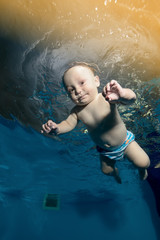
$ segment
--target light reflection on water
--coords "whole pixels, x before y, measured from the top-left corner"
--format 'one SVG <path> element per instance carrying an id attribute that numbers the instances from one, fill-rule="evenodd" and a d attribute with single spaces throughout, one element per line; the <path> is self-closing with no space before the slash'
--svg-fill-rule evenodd
<path id="1" fill-rule="evenodd" d="M 146 83 L 154 78 L 158 78 L 160 75 L 159 67 L 160 63 L 159 50 L 160 12 L 157 1 L 127 1 L 123 0 L 115 1 L 47 1 L 14 1 L 9 5 L 3 0 L 0 4 L 1 8 L 0 23 L 1 40 L 0 45 L 3 50 L 1 55 L 0 62 L 2 80 L 1 81 L 2 96 L 0 107 L 0 113 L 5 117 L 9 118 L 11 114 L 24 123 L 29 124 L 35 129 L 40 130 L 41 123 L 52 117 L 54 119 L 58 121 L 64 118 L 67 114 L 71 106 L 61 85 L 61 76 L 66 67 L 69 62 L 77 60 L 98 63 L 101 70 L 100 76 L 101 80 L 101 89 L 108 80 L 113 79 L 117 79 L 120 83 L 132 88 L 141 96 L 142 82 Z M 5 108 L 3 107 L 2 98 L 6 103 Z M 155 88 L 157 94 L 160 92 Z M 147 104 L 150 100 L 148 97 Z"/>

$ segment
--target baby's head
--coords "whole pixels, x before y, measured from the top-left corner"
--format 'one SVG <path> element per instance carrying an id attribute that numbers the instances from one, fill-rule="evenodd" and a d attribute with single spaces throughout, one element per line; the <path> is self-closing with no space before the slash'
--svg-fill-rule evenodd
<path id="1" fill-rule="evenodd" d="M 71 64 L 70 64 L 68 68 L 64 73 L 62 79 L 65 88 L 67 92 L 73 101 L 75 103 L 79 105 L 84 105 L 85 99 L 87 100 L 87 96 L 91 97 L 88 100 L 92 100 L 92 96 L 95 97 L 97 93 L 97 89 L 100 85 L 99 78 L 96 74 L 99 70 L 97 66 L 94 64 L 90 64 L 83 62 L 75 62 Z"/>
<path id="2" fill-rule="evenodd" d="M 97 75 L 98 72 L 100 71 L 98 65 L 94 64 L 95 63 L 90 64 L 85 62 L 74 62 L 70 64 L 69 65 L 69 66 L 65 71 L 62 77 L 63 84 L 65 85 L 65 79 L 64 81 L 66 73 L 72 68 L 77 66 L 86 68 L 90 70 L 94 76 Z"/>

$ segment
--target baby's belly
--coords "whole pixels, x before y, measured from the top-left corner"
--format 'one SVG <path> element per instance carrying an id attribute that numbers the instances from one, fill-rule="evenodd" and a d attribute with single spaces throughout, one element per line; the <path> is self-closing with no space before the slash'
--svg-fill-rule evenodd
<path id="1" fill-rule="evenodd" d="M 100 128 L 98 132 L 98 130 L 89 132 L 92 139 L 95 143 L 97 145 L 103 148 L 107 147 L 114 147 L 119 146 L 125 141 L 127 134 L 127 130 L 124 124 L 121 123 L 106 131 L 101 131 Z"/>

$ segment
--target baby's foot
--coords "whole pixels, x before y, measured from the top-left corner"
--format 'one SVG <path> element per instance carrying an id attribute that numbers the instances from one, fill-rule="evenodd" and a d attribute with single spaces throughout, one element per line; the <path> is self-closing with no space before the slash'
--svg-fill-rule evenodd
<path id="1" fill-rule="evenodd" d="M 139 169 L 139 175 L 141 180 L 146 180 L 148 176 L 148 174 L 147 169 Z"/>
<path id="2" fill-rule="evenodd" d="M 116 167 L 113 175 L 115 179 L 117 182 L 117 183 L 121 184 L 122 183 L 121 179 L 119 175 L 118 169 Z"/>
<path id="3" fill-rule="evenodd" d="M 156 164 L 154 168 L 160 168 L 160 162 L 157 164 Z"/>

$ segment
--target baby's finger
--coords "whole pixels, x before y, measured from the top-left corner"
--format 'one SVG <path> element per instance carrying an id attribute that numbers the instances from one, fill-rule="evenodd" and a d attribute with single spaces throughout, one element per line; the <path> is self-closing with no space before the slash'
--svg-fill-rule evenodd
<path id="1" fill-rule="evenodd" d="M 52 127 L 53 123 L 52 120 L 48 120 L 48 122 L 46 123 L 48 127 Z"/>
<path id="2" fill-rule="evenodd" d="M 112 81 L 114 81 L 113 84 L 117 89 L 122 88 L 120 84 L 115 80 Z"/>
<path id="3" fill-rule="evenodd" d="M 102 94 L 105 98 L 107 92 L 106 91 L 106 86 L 103 88 Z"/>
<path id="4" fill-rule="evenodd" d="M 47 124 L 43 124 L 42 127 L 44 131 L 48 133 L 48 131 L 49 133 L 51 129 Z"/>
<path id="5" fill-rule="evenodd" d="M 49 123 L 45 124 L 45 128 L 49 131 L 51 130 L 51 126 L 49 125 L 47 124 Z"/>
<path id="6" fill-rule="evenodd" d="M 111 86 L 116 85 L 118 82 L 115 80 L 111 80 L 110 83 Z"/>
<path id="7" fill-rule="evenodd" d="M 110 83 L 107 83 L 106 87 L 106 91 L 109 92 L 111 89 Z"/>

